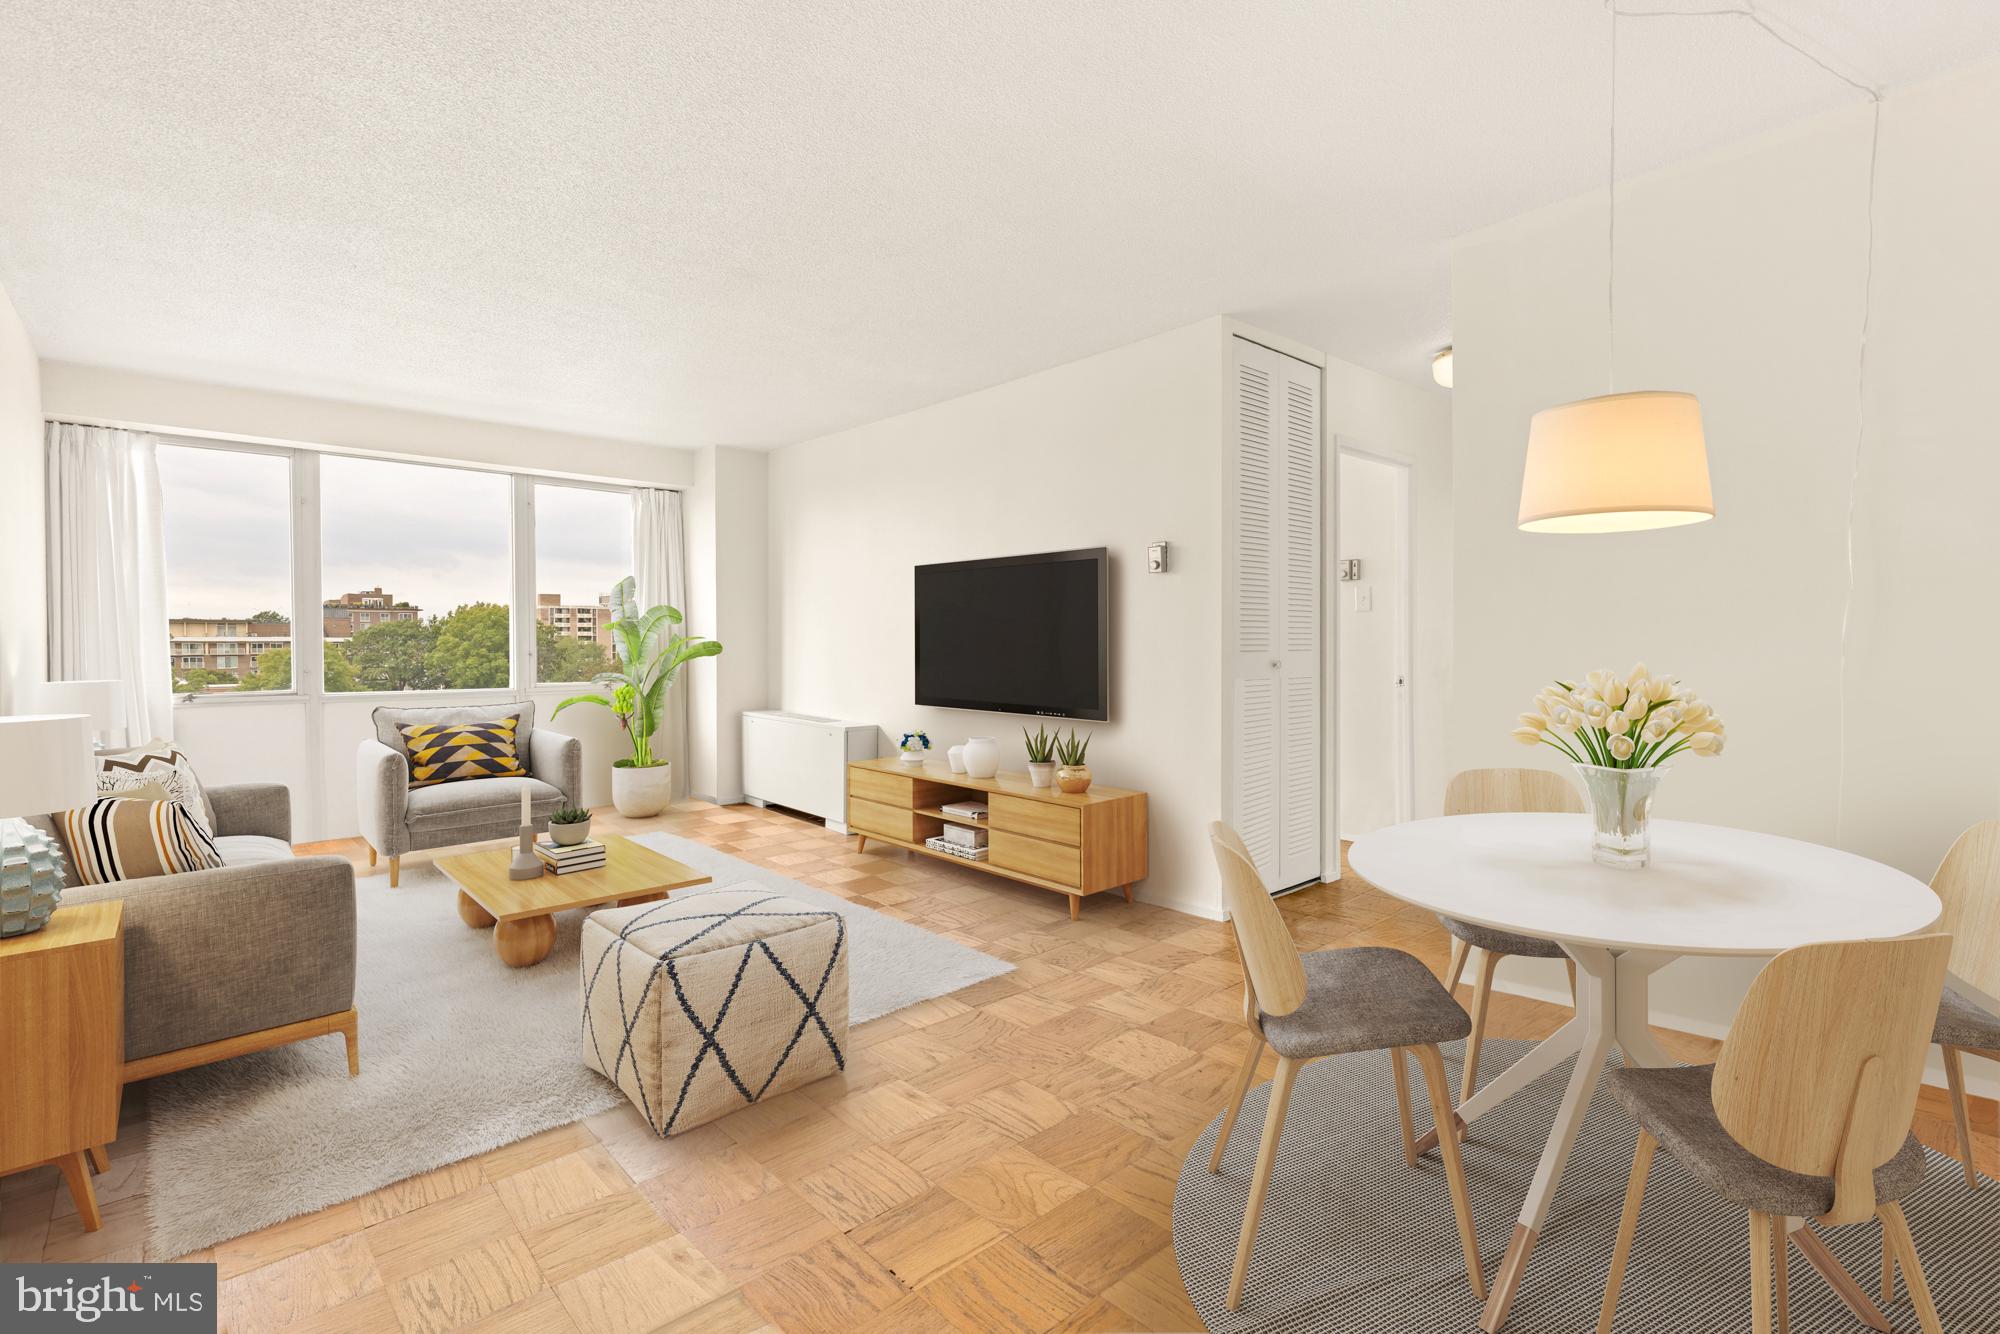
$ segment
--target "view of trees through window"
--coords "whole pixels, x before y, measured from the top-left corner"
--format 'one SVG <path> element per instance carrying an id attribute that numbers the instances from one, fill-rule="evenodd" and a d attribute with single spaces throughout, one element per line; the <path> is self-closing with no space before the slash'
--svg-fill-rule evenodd
<path id="1" fill-rule="evenodd" d="M 323 684 L 327 692 L 491 689 L 511 684 L 511 479 L 504 474 L 329 455 L 320 458 Z M 164 445 L 161 460 L 175 691 L 182 695 L 291 690 L 290 459 L 284 455 Z M 607 591 L 632 569 L 631 501 L 628 493 L 544 483 L 536 485 L 536 638 L 539 681 L 584 681 L 612 666 Z"/>
<path id="2" fill-rule="evenodd" d="M 615 666 L 609 628 L 609 591 L 633 570 L 633 531 L 632 502 L 630 494 L 540 482 L 535 486 L 537 677 L 539 682 L 581 682 Z"/>
<path id="3" fill-rule="evenodd" d="M 511 481 L 504 475 L 343 456 L 325 456 L 320 462 L 325 687 L 329 692 L 504 688 L 510 683 Z"/>
<path id="4" fill-rule="evenodd" d="M 284 455 L 163 444 L 158 451 L 165 553 L 166 593 L 174 689 L 184 694 L 219 689 L 288 690 L 291 686 L 291 460 Z"/>

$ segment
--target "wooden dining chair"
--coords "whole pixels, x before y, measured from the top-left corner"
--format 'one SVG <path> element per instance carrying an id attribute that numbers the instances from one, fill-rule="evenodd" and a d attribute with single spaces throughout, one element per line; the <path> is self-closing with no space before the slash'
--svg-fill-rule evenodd
<path id="1" fill-rule="evenodd" d="M 2000 996 L 2000 821 L 1990 820 L 1972 826 L 1957 839 L 1930 883 L 1944 905 L 1938 928 L 1954 937 L 1949 966 L 1950 976 L 1989 996 Z M 1965 1177 L 1970 1186 L 1979 1187 L 1967 1108 L 1963 1069 L 1965 1053 L 2000 1062 L 2000 1017 L 1946 983 L 1931 1040 L 1941 1047 Z"/>
<path id="2" fill-rule="evenodd" d="M 1451 1125 L 1454 1114 L 1439 1044 L 1465 1037 L 1469 1018 L 1419 959 L 1402 951 L 1379 947 L 1335 949 L 1301 955 L 1240 837 L 1228 825 L 1211 824 L 1211 842 L 1245 976 L 1245 1021 L 1250 1043 L 1218 1132 L 1208 1170 L 1219 1173 L 1228 1139 L 1267 1043 L 1278 1058 L 1227 1297 L 1228 1310 L 1238 1310 L 1290 1095 L 1299 1072 L 1313 1059 L 1363 1051 L 1385 1050 L 1391 1055 L 1405 1160 L 1414 1167 L 1418 1161 L 1404 1055 L 1413 1054 L 1425 1077 L 1434 1126 Z M 1471 1290 L 1483 1300 L 1486 1289 L 1457 1139 L 1447 1134 L 1440 1145 Z"/>
<path id="3" fill-rule="evenodd" d="M 1641 1128 L 1597 1329 L 1610 1334 L 1654 1152 L 1662 1145 L 1696 1180 L 1748 1211 L 1753 1331 L 1764 1334 L 1790 1326 L 1786 1285 L 1790 1216 L 1836 1226 L 1878 1217 L 1926 1334 L 1942 1331 L 1899 1200 L 1923 1182 L 1925 1153 L 1910 1128 L 1952 940 L 1944 934 L 1888 940 L 1815 944 L 1779 954 L 1754 980 L 1713 1066 L 1633 1068 L 1608 1072 L 1603 1083 Z"/>
<path id="4" fill-rule="evenodd" d="M 1459 1100 L 1469 1099 L 1474 1091 L 1496 967 L 1505 956 L 1562 959 L 1568 969 L 1573 1004 L 1576 984 L 1574 963 L 1555 941 L 1473 924 L 1440 915 L 1439 920 L 1453 938 L 1445 987 L 1455 994 L 1472 951 L 1479 951 L 1479 965 L 1475 976 L 1470 1035 L 1466 1044 Z M 1444 815 L 1503 813 L 1582 813 L 1586 808 L 1576 789 L 1560 775 L 1543 769 L 1473 769 L 1458 773 L 1446 787 Z"/>

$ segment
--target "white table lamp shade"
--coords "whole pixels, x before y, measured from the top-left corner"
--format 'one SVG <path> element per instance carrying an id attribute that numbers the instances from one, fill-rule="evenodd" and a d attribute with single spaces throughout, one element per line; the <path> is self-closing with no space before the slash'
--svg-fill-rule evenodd
<path id="1" fill-rule="evenodd" d="M 1666 391 L 1640 391 L 1585 399 L 1537 412 L 1531 421 L 1517 524 L 1524 531 L 1566 533 L 1619 532 L 1690 524 L 1714 517 L 1700 405 L 1693 394 Z"/>
<path id="2" fill-rule="evenodd" d="M 44 683 L 39 690 L 38 706 L 50 713 L 83 713 L 90 717 L 90 731 L 106 734 L 125 725 L 123 683 L 117 680 L 70 680 Z"/>
<path id="3" fill-rule="evenodd" d="M 91 717 L 80 714 L 0 716 L 0 818 L 43 815 L 84 805 L 95 795 L 95 774 L 90 733 Z"/>

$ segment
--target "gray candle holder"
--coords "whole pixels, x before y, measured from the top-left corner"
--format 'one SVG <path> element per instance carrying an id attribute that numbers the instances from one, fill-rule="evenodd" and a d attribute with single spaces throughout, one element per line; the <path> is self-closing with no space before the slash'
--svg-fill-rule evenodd
<path id="1" fill-rule="evenodd" d="M 524 824 L 519 827 L 517 847 L 514 852 L 509 869 L 510 879 L 519 880 L 538 878 L 544 873 L 544 865 L 534 851 L 535 830 L 533 824 Z"/>

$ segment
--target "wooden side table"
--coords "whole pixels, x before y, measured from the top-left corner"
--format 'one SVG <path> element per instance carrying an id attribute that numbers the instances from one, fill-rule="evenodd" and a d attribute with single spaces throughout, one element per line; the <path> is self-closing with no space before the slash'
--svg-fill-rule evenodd
<path id="1" fill-rule="evenodd" d="M 102 1226 L 91 1174 L 107 1162 L 102 1148 L 117 1135 L 124 1042 L 122 901 L 110 900 L 59 908 L 41 931 L 0 940 L 0 1175 L 52 1163 L 61 1169 L 87 1232 Z"/>

